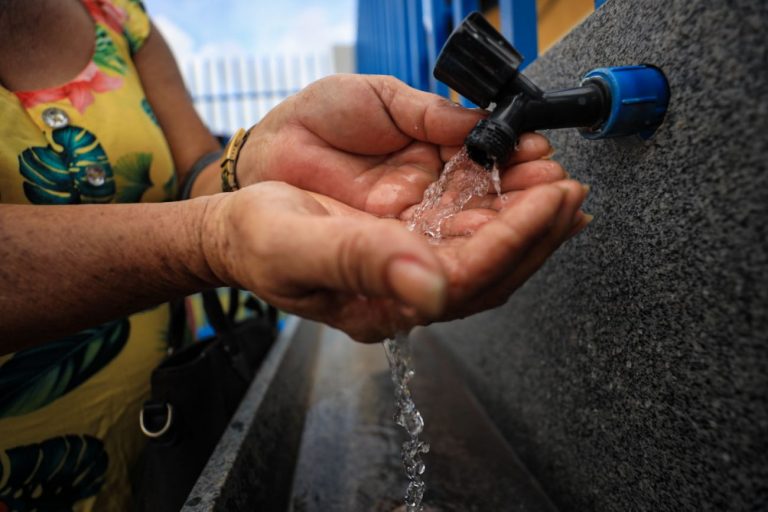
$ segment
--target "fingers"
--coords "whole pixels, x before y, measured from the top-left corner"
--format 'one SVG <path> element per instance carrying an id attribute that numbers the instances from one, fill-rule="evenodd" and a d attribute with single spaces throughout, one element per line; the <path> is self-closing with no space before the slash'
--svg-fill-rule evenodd
<path id="1" fill-rule="evenodd" d="M 539 185 L 551 183 L 565 179 L 568 175 L 558 162 L 543 160 L 537 160 L 514 165 L 501 175 L 500 189 L 503 195 L 499 196 L 491 185 L 487 195 L 472 198 L 467 204 L 466 208 L 487 208 L 497 210 L 510 206 L 517 196 L 517 192 Z"/>
<path id="2" fill-rule="evenodd" d="M 511 156 L 510 165 L 517 163 L 529 161 L 543 158 L 547 158 L 553 154 L 553 150 L 547 138 L 540 134 L 536 133 L 525 133 L 520 136 L 517 147 Z"/>
<path id="3" fill-rule="evenodd" d="M 567 174 L 561 165 L 557 162 L 549 160 L 541 160 L 539 159 L 518 164 L 511 167 L 501 175 L 501 188 L 502 192 L 527 189 L 537 185 L 543 184 L 565 179 Z"/>
<path id="4" fill-rule="evenodd" d="M 512 292 L 518 288 L 541 267 L 557 248 L 569 238 L 585 228 L 592 221 L 592 216 L 583 213 L 579 209 L 588 192 L 586 188 L 573 181 L 565 181 L 554 185 L 562 188 L 566 193 L 556 218 L 545 235 L 532 245 L 513 267 L 508 267 L 506 276 L 484 289 L 468 302 L 477 310 L 495 307 L 504 303 Z"/>
<path id="5" fill-rule="evenodd" d="M 540 134 L 536 133 L 523 133 L 519 139 L 517 148 L 513 153 L 509 165 L 513 165 L 530 161 L 550 158 L 554 154 L 554 150 L 551 146 L 547 138 Z M 445 145 L 440 147 L 440 156 L 442 160 L 446 162 L 463 148 L 463 138 L 459 143 L 452 145 Z M 464 134 L 465 139 L 469 132 Z"/>
<path id="6" fill-rule="evenodd" d="M 369 297 L 387 297 L 394 298 L 426 315 L 439 316 L 444 303 L 446 282 L 440 263 L 425 241 L 407 230 L 399 222 L 374 219 L 323 217 L 307 218 L 303 216 L 291 232 L 290 241 L 279 251 L 286 256 L 283 272 L 303 290 L 315 288 L 333 290 L 347 294 L 357 294 Z M 309 252 L 312 258 L 298 257 Z"/>
<path id="7" fill-rule="evenodd" d="M 440 146 L 439 154 L 442 161 L 447 162 L 454 156 L 463 148 L 463 144 L 459 145 L 449 146 Z"/>
<path id="8" fill-rule="evenodd" d="M 518 202 L 498 215 L 495 220 L 486 224 L 466 243 L 455 249 L 455 257 L 447 259 L 447 271 L 454 281 L 451 285 L 456 287 L 456 295 L 452 298 L 461 302 L 507 274 L 509 270 L 539 238 L 543 237 L 557 219 L 558 213 L 567 193 L 563 188 L 552 185 L 545 185 L 525 192 Z"/>
<path id="9" fill-rule="evenodd" d="M 594 216 L 590 214 L 585 213 L 580 210 L 575 217 L 576 219 L 573 224 L 566 238 L 569 239 L 573 237 L 582 231 L 594 220 Z"/>
<path id="10" fill-rule="evenodd" d="M 463 108 L 439 96 L 414 89 L 394 78 L 382 76 L 368 76 L 367 78 L 396 124 L 403 133 L 415 139 L 441 145 L 460 146 L 469 132 L 480 119 L 485 115 L 484 111 Z"/>

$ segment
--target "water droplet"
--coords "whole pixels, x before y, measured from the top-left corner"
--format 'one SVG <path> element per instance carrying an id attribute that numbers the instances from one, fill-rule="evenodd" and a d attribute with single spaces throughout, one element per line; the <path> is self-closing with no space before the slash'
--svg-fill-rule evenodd
<path id="1" fill-rule="evenodd" d="M 403 334 L 399 334 L 393 339 L 384 340 L 384 345 L 387 357 L 390 365 L 391 377 L 395 386 L 396 405 L 395 422 L 407 431 L 409 438 L 402 444 L 401 457 L 409 482 L 404 501 L 406 512 L 420 512 L 424 509 L 421 505 L 425 489 L 425 485 L 421 477 L 427 469 L 420 455 L 429 451 L 429 445 L 417 438 L 424 428 L 424 420 L 411 398 L 410 391 L 407 386 L 409 380 L 413 378 L 415 374 L 410 365 L 410 342 L 407 336 Z"/>

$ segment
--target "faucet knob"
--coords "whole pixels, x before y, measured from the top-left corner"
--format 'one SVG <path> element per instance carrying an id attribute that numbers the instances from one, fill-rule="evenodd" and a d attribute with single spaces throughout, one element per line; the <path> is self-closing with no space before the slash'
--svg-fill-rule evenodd
<path id="1" fill-rule="evenodd" d="M 524 58 L 479 12 L 473 12 L 456 28 L 446 42 L 435 64 L 434 77 L 447 85 L 480 107 L 485 108 L 503 96 L 524 92 L 533 97 L 539 98 L 542 94 L 541 90 L 519 73 L 518 69 Z"/>

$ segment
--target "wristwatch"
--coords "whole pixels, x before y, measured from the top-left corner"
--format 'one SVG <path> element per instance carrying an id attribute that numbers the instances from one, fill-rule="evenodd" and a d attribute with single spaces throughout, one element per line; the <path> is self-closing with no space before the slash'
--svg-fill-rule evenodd
<path id="1" fill-rule="evenodd" d="M 247 130 L 240 128 L 229 141 L 224 151 L 220 164 L 222 170 L 221 175 L 222 187 L 222 191 L 229 192 L 238 190 L 240 187 L 237 179 L 236 170 L 237 161 L 241 150 L 245 143 L 250 133 L 250 129 Z"/>

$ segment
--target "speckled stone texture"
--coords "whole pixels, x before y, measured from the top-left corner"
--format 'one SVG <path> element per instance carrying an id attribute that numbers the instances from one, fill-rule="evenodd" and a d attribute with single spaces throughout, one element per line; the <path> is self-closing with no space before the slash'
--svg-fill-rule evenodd
<path id="1" fill-rule="evenodd" d="M 761 0 L 611 0 L 525 72 L 545 88 L 572 87 L 589 68 L 647 62 L 661 67 L 670 79 L 672 98 L 667 120 L 652 140 L 586 141 L 574 129 L 550 133 L 558 158 L 575 177 L 593 186 L 585 209 L 596 215 L 592 226 L 558 252 L 539 273 L 502 308 L 458 322 L 432 328 L 464 363 L 471 385 L 515 449 L 562 511 L 641 511 L 768 510 L 768 169 L 768 2 Z"/>

